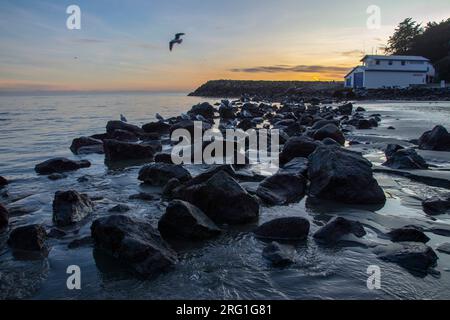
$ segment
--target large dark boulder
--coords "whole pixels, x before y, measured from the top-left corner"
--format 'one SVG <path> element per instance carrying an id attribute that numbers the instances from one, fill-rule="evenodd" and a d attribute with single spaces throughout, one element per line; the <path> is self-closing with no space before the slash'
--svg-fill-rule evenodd
<path id="1" fill-rule="evenodd" d="M 140 139 L 132 132 L 120 129 L 118 129 L 111 133 L 111 139 L 120 141 L 131 142 L 136 142 Z"/>
<path id="2" fill-rule="evenodd" d="M 321 143 L 310 138 L 305 136 L 297 136 L 289 139 L 284 146 L 282 151 L 280 154 L 280 164 L 282 165 L 287 163 L 293 159 L 299 157 L 307 157 L 315 151 L 317 147 L 321 145 Z"/>
<path id="3" fill-rule="evenodd" d="M 129 267 L 140 275 L 147 277 L 153 277 L 165 271 L 177 262 L 177 254 L 162 240 L 158 231 L 149 223 L 144 221 L 121 215 L 111 215 L 113 216 L 104 217 L 94 221 L 91 227 L 91 234 L 96 248 L 108 254 Z"/>
<path id="4" fill-rule="evenodd" d="M 319 140 L 321 141 L 327 138 L 330 138 L 334 140 L 340 144 L 343 145 L 345 144 L 345 138 L 343 134 L 339 128 L 336 125 L 332 124 L 327 124 L 319 129 L 313 133 L 313 137 L 315 140 Z"/>
<path id="5" fill-rule="evenodd" d="M 133 143 L 107 139 L 104 142 L 105 160 L 111 162 L 133 160 L 144 160 L 148 159 L 151 160 L 156 152 L 155 147 L 151 145 Z"/>
<path id="6" fill-rule="evenodd" d="M 175 178 L 182 182 L 186 182 L 192 178 L 189 172 L 180 165 L 177 165 L 165 163 L 152 163 L 141 168 L 138 178 L 139 180 L 152 185 L 157 186 L 164 186 L 170 179 Z"/>
<path id="7" fill-rule="evenodd" d="M 444 151 L 450 151 L 450 135 L 446 129 L 442 126 L 437 126 L 432 130 L 424 133 L 419 139 L 419 149 L 425 150 Z"/>
<path id="8" fill-rule="evenodd" d="M 48 248 L 46 244 L 47 234 L 45 228 L 41 225 L 36 224 L 15 228 L 11 233 L 8 240 L 8 244 L 13 250 L 28 251 L 36 251 L 44 253 L 48 253 Z"/>
<path id="9" fill-rule="evenodd" d="M 399 242 L 384 246 L 379 246 L 375 248 L 375 252 L 380 259 L 398 264 L 407 269 L 422 274 L 426 274 L 430 268 L 436 267 L 437 263 L 438 257 L 432 249 L 424 244 L 419 242 Z"/>
<path id="10" fill-rule="evenodd" d="M 400 149 L 392 153 L 392 150 L 388 150 L 386 154 L 387 161 L 382 165 L 395 169 L 404 169 L 408 170 L 419 169 L 428 169 L 429 167 L 425 160 L 419 155 L 417 153 L 414 149 L 411 148 L 407 149 Z"/>
<path id="11" fill-rule="evenodd" d="M 154 157 L 154 161 L 158 163 L 162 163 L 173 164 L 172 157 L 171 153 L 169 152 L 158 152 Z"/>
<path id="12" fill-rule="evenodd" d="M 448 212 L 450 212 L 450 195 L 445 195 L 447 196 L 438 196 L 432 197 L 423 201 L 422 204 L 425 213 L 429 215 L 437 215 L 444 214 Z"/>
<path id="13" fill-rule="evenodd" d="M 54 158 L 49 160 L 48 160 L 38 164 L 35 167 L 35 171 L 39 174 L 48 175 L 54 173 L 60 173 L 77 170 L 81 168 L 86 168 L 91 166 L 90 162 L 86 160 L 75 161 L 64 158 Z"/>
<path id="14" fill-rule="evenodd" d="M 351 115 L 353 110 L 353 105 L 352 103 L 348 103 L 340 106 L 338 106 L 338 110 L 341 115 Z"/>
<path id="15" fill-rule="evenodd" d="M 58 226 L 68 226 L 76 223 L 82 220 L 91 213 L 93 212 L 94 205 L 87 195 L 78 193 L 77 191 L 70 190 L 68 191 L 59 191 L 55 193 L 53 204 L 53 219 L 54 223 Z"/>
<path id="16" fill-rule="evenodd" d="M 293 159 L 287 163 L 283 165 L 279 172 L 283 173 L 287 173 L 297 175 L 302 175 L 305 177 L 307 176 L 308 166 L 308 159 L 304 157 L 298 157 Z"/>
<path id="17" fill-rule="evenodd" d="M 74 154 L 78 154 L 99 153 L 103 153 L 103 141 L 98 139 L 95 139 L 91 137 L 78 137 L 80 138 L 75 138 L 72 142 L 70 149 Z"/>
<path id="18" fill-rule="evenodd" d="M 160 121 L 156 122 L 154 122 L 148 123 L 142 126 L 142 129 L 147 133 L 154 133 L 165 134 L 169 133 L 171 125 L 167 123 Z"/>
<path id="19" fill-rule="evenodd" d="M 363 237 L 366 233 L 361 223 L 354 221 L 348 220 L 342 217 L 336 217 L 329 222 L 321 228 L 314 234 L 314 238 L 322 242 L 330 243 L 334 243 L 338 242 L 348 235 L 353 235 L 359 238 Z"/>
<path id="20" fill-rule="evenodd" d="M 170 134 L 171 134 L 176 130 L 180 129 L 185 130 L 190 134 L 192 140 L 194 136 L 194 133 L 195 125 L 194 121 L 188 120 L 182 120 L 170 126 Z M 209 130 L 212 127 L 210 123 L 205 122 L 201 122 L 201 128 L 202 132 Z"/>
<path id="21" fill-rule="evenodd" d="M 431 239 L 427 236 L 426 236 L 421 228 L 414 226 L 406 226 L 401 228 L 395 229 L 389 232 L 388 235 L 391 239 L 391 241 L 396 242 L 419 242 L 426 243 Z"/>
<path id="22" fill-rule="evenodd" d="M 109 135 L 111 135 L 117 130 L 121 130 L 128 131 L 137 135 L 144 133 L 143 129 L 137 126 L 120 121 L 109 121 L 106 126 L 106 130 Z"/>
<path id="23" fill-rule="evenodd" d="M 179 200 L 175 200 L 170 202 L 164 214 L 159 221 L 158 228 L 161 234 L 165 238 L 182 238 L 196 240 L 208 239 L 218 235 L 221 231 L 200 209 L 187 202 Z"/>
<path id="24" fill-rule="evenodd" d="M 221 105 L 219 109 L 219 114 L 222 119 L 234 119 L 236 116 L 234 108 L 229 106 Z"/>
<path id="25" fill-rule="evenodd" d="M 263 239 L 271 240 L 290 241 L 298 241 L 305 240 L 308 236 L 310 227 L 310 223 L 307 219 L 300 217 L 289 217 L 285 218 L 281 218 L 273 220 L 263 224 L 254 231 L 256 237 Z"/>
<path id="26" fill-rule="evenodd" d="M 265 247 L 262 254 L 264 258 L 271 262 L 273 266 L 278 267 L 282 267 L 294 263 L 295 255 L 295 249 L 292 245 L 281 244 L 277 242 L 272 242 Z"/>
<path id="27" fill-rule="evenodd" d="M 337 147 L 328 146 L 326 147 L 319 147 L 309 158 L 309 162 L 308 175 L 311 182 L 309 192 L 310 196 L 351 204 L 384 204 L 386 199 L 383 191 L 373 176 L 372 169 L 372 164 L 358 153 Z"/>
<path id="28" fill-rule="evenodd" d="M 0 205 L 0 231 L 5 228 L 8 224 L 9 218 L 9 214 L 7 209 L 1 204 Z"/>
<path id="29" fill-rule="evenodd" d="M 190 111 L 189 110 L 187 114 L 197 116 L 195 115 L 200 115 L 208 119 L 210 119 L 214 118 L 214 113 L 215 115 L 216 110 L 212 105 L 207 102 L 203 102 L 193 106 Z"/>
<path id="30" fill-rule="evenodd" d="M 304 197 L 306 189 L 306 179 L 300 175 L 294 175 L 287 173 L 278 173 L 263 180 L 257 190 L 257 195 L 266 203 L 270 205 L 284 205 L 298 201 Z"/>
<path id="31" fill-rule="evenodd" d="M 259 217 L 259 202 L 245 190 L 240 184 L 222 169 L 204 182 L 187 186 L 182 188 L 176 192 L 175 197 L 179 199 L 184 200 L 193 204 L 199 208 L 216 223 L 237 224 L 242 224 L 254 221 Z"/>
<path id="32" fill-rule="evenodd" d="M 388 144 L 384 151 L 386 158 L 386 159 L 390 159 L 397 151 L 404 149 L 405 148 L 397 144 Z"/>

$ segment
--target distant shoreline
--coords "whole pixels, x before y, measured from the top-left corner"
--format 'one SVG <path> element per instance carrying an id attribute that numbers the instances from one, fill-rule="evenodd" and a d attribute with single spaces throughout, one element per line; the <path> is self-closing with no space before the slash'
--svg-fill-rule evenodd
<path id="1" fill-rule="evenodd" d="M 239 80 L 213 80 L 207 82 L 188 95 L 191 96 L 212 98 L 239 98 L 243 96 L 253 97 L 273 101 L 281 101 L 304 102 L 334 100 L 363 100 L 408 101 L 450 101 L 450 88 L 443 89 L 439 88 L 418 87 L 405 89 L 384 89 L 356 90 L 345 88 L 343 82 L 323 81 L 261 81 Z"/>

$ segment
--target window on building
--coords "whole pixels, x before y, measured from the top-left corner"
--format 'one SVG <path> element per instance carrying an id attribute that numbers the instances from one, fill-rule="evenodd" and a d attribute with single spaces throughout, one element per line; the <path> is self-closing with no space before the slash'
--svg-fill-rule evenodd
<path id="1" fill-rule="evenodd" d="M 401 65 L 404 66 L 406 65 L 406 61 L 401 61 Z"/>
<path id="2" fill-rule="evenodd" d="M 376 60 L 376 65 L 380 65 L 380 60 Z"/>
<path id="3" fill-rule="evenodd" d="M 393 65 L 393 61 L 389 61 L 389 64 L 390 66 Z"/>

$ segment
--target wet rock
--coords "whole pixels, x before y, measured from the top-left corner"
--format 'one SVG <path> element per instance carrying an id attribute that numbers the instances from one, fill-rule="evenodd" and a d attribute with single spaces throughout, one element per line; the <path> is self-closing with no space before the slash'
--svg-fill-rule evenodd
<path id="1" fill-rule="evenodd" d="M 283 165 L 279 172 L 283 173 L 287 173 L 297 175 L 302 175 L 305 177 L 307 176 L 308 166 L 308 159 L 303 157 L 298 157 L 293 159 L 287 163 Z"/>
<path id="2" fill-rule="evenodd" d="M 163 197 L 169 199 L 173 198 L 173 191 L 182 184 L 177 178 L 171 178 L 166 184 L 163 188 L 162 193 Z"/>
<path id="3" fill-rule="evenodd" d="M 122 130 L 127 131 L 133 133 L 137 135 L 144 133 L 143 129 L 137 126 L 120 121 L 109 121 L 106 126 L 106 130 L 109 135 L 111 135 L 117 130 Z"/>
<path id="4" fill-rule="evenodd" d="M 158 163 L 162 163 L 173 164 L 172 159 L 171 153 L 169 152 L 160 152 L 162 153 L 157 153 L 154 158 L 154 161 Z"/>
<path id="5" fill-rule="evenodd" d="M 422 205 L 425 213 L 429 215 L 438 215 L 448 213 L 450 210 L 450 195 L 446 195 L 448 196 L 438 196 L 427 199 L 422 202 Z"/>
<path id="6" fill-rule="evenodd" d="M 200 115 L 208 119 L 210 119 L 214 118 L 214 113 L 215 115 L 216 110 L 212 105 L 207 102 L 205 102 L 193 106 L 189 112 L 188 110 L 188 114 L 193 116 Z"/>
<path id="7" fill-rule="evenodd" d="M 239 224 L 244 224 L 256 220 L 259 215 L 259 202 L 243 188 L 227 173 L 223 169 L 202 183 L 190 185 L 182 188 L 176 192 L 176 198 L 192 203 L 199 208 L 210 218 L 216 223 Z"/>
<path id="8" fill-rule="evenodd" d="M 192 178 L 189 172 L 180 165 L 169 164 L 165 163 L 154 163 L 143 167 L 140 171 L 138 179 L 146 183 L 156 186 L 162 186 L 166 185 L 169 180 L 173 178 L 177 178 L 180 182 L 186 182 Z"/>
<path id="9" fill-rule="evenodd" d="M 330 243 L 334 243 L 338 242 L 348 235 L 353 235 L 360 238 L 366 235 L 364 228 L 360 222 L 348 220 L 342 217 L 334 218 L 314 234 L 314 238 L 322 242 Z"/>
<path id="10" fill-rule="evenodd" d="M 437 126 L 432 130 L 424 133 L 419 139 L 418 143 L 419 145 L 419 149 L 425 150 L 444 151 L 450 151 L 450 135 L 446 129 L 442 126 Z"/>
<path id="11" fill-rule="evenodd" d="M 1 176 L 0 177 L 0 188 L 5 187 L 9 183 L 7 179 Z"/>
<path id="12" fill-rule="evenodd" d="M 395 229 L 389 232 L 388 235 L 391 239 L 391 241 L 396 242 L 419 242 L 426 243 L 431 239 L 425 235 L 423 231 L 420 227 L 412 226 L 406 226 L 401 228 Z"/>
<path id="13" fill-rule="evenodd" d="M 0 205 L 0 231 L 5 228 L 7 227 L 9 219 L 9 214 L 7 209 L 1 204 Z"/>
<path id="14" fill-rule="evenodd" d="M 165 238 L 183 238 L 197 240 L 208 239 L 218 235 L 221 231 L 210 218 L 205 215 L 200 209 L 187 202 L 179 200 L 175 200 L 170 202 L 164 214 L 159 221 L 158 228 L 161 234 Z"/>
<path id="15" fill-rule="evenodd" d="M 49 179 L 53 181 L 59 180 L 67 178 L 67 175 L 60 173 L 53 173 L 48 176 L 48 180 Z"/>
<path id="16" fill-rule="evenodd" d="M 136 142 L 139 140 L 137 136 L 132 132 L 124 130 L 118 129 L 111 134 L 111 139 L 120 141 L 131 142 Z"/>
<path id="17" fill-rule="evenodd" d="M 16 228 L 11 233 L 8 240 L 8 244 L 13 250 L 30 251 L 34 251 L 41 252 L 47 255 L 48 249 L 46 242 L 47 236 L 45 228 L 42 225 L 35 224 Z"/>
<path id="18" fill-rule="evenodd" d="M 299 157 L 307 157 L 315 151 L 317 147 L 321 145 L 321 143 L 310 138 L 305 136 L 296 136 L 298 137 L 293 137 L 288 140 L 284 146 L 282 151 L 280 154 L 280 163 L 281 165 L 285 164 L 289 162 L 293 159 Z"/>
<path id="19" fill-rule="evenodd" d="M 397 144 L 388 144 L 384 152 L 386 157 L 386 159 L 390 159 L 397 151 L 404 149 L 405 148 Z"/>
<path id="20" fill-rule="evenodd" d="M 419 155 L 417 153 L 414 149 L 410 148 L 411 149 L 400 149 L 392 153 L 386 154 L 387 160 L 383 165 L 394 169 L 428 169 L 428 165 L 424 159 Z"/>
<path id="21" fill-rule="evenodd" d="M 93 239 L 91 236 L 87 236 L 80 239 L 76 239 L 72 241 L 68 244 L 68 248 L 70 249 L 74 249 L 82 247 L 89 246 L 93 244 Z"/>
<path id="22" fill-rule="evenodd" d="M 355 111 L 358 112 L 364 112 L 367 110 L 365 108 L 361 107 L 357 107 Z"/>
<path id="23" fill-rule="evenodd" d="M 194 121 L 188 120 L 182 120 L 172 125 L 170 129 L 170 134 L 172 134 L 175 130 L 182 129 L 188 131 L 191 137 L 195 136 L 194 135 L 194 130 L 195 126 Z M 202 122 L 201 124 L 201 128 L 202 132 L 203 132 L 212 128 L 211 124 L 206 122 Z"/>
<path id="24" fill-rule="evenodd" d="M 129 196 L 129 199 L 132 200 L 139 200 L 150 201 L 155 200 L 155 196 L 152 195 L 152 194 L 144 192 L 140 192 L 140 193 L 132 195 Z"/>
<path id="25" fill-rule="evenodd" d="M 374 126 L 374 123 L 372 121 L 365 119 L 359 119 L 358 121 L 357 119 L 355 123 L 354 121 L 354 125 L 357 129 L 361 130 L 365 130 L 370 129 Z"/>
<path id="26" fill-rule="evenodd" d="M 177 255 L 161 238 L 160 234 L 147 222 L 120 215 L 115 215 L 95 220 L 91 227 L 91 235 L 94 240 L 95 247 L 105 252 L 114 258 L 127 265 L 140 275 L 147 277 L 153 277 L 165 271 L 177 262 Z"/>
<path id="27" fill-rule="evenodd" d="M 396 130 L 396 128 L 392 126 L 388 126 L 387 129 L 390 130 Z"/>
<path id="28" fill-rule="evenodd" d="M 265 247 L 262 254 L 264 258 L 271 262 L 275 267 L 282 267 L 294 263 L 295 253 L 295 249 L 292 245 L 281 244 L 277 242 L 272 242 Z"/>
<path id="29" fill-rule="evenodd" d="M 117 141 L 108 139 L 104 141 L 105 160 L 111 162 L 133 160 L 138 160 L 153 159 L 154 154 L 156 153 L 153 147 L 148 145 Z"/>
<path id="30" fill-rule="evenodd" d="M 332 124 L 328 124 L 314 132 L 313 137 L 315 140 L 319 140 L 321 141 L 327 138 L 330 138 L 334 140 L 340 144 L 343 145 L 345 144 L 345 138 L 343 134 L 336 125 Z"/>
<path id="31" fill-rule="evenodd" d="M 253 122 L 251 120 L 247 119 L 243 119 L 242 122 L 241 120 L 237 126 L 237 129 L 242 129 L 240 130 L 246 131 L 253 128 L 254 126 Z"/>
<path id="32" fill-rule="evenodd" d="M 440 245 L 439 245 L 437 249 L 437 251 L 447 254 L 450 254 L 450 243 L 445 243 Z"/>
<path id="33" fill-rule="evenodd" d="M 311 182 L 309 192 L 310 196 L 320 198 L 351 204 L 384 204 L 386 199 L 383 191 L 373 176 L 372 169 L 372 164 L 358 153 L 337 147 L 328 146 L 326 147 L 319 147 L 309 158 L 309 162 L 308 175 Z"/>
<path id="34" fill-rule="evenodd" d="M 284 205 L 298 201 L 304 197 L 306 189 L 306 179 L 300 175 L 294 175 L 287 173 L 278 173 L 263 180 L 257 190 L 257 194 L 263 201 L 269 205 Z"/>
<path id="35" fill-rule="evenodd" d="M 401 266 L 409 270 L 421 273 L 426 273 L 431 268 L 436 267 L 438 258 L 435 252 L 429 247 L 422 243 L 414 242 L 400 242 L 398 243 L 394 243 L 387 246 L 380 246 L 375 248 L 375 252 L 380 259 L 399 264 Z"/>
<path id="36" fill-rule="evenodd" d="M 221 105 L 219 109 L 219 114 L 222 119 L 234 119 L 236 116 L 234 108 L 229 106 Z"/>
<path id="37" fill-rule="evenodd" d="M 66 236 L 67 234 L 66 232 L 60 229 L 56 228 L 52 228 L 47 235 L 49 238 L 60 239 Z"/>
<path id="38" fill-rule="evenodd" d="M 97 152 L 90 152 L 93 153 L 103 153 L 103 144 L 102 140 L 97 139 L 90 137 L 81 137 L 73 140 L 70 149 L 74 154 L 88 154 L 87 150 L 94 151 L 99 151 Z"/>
<path id="39" fill-rule="evenodd" d="M 341 115 L 351 115 L 353 111 L 353 105 L 352 103 L 348 103 L 340 106 L 338 106 L 338 110 Z"/>
<path id="40" fill-rule="evenodd" d="M 157 122 L 154 122 L 148 123 L 142 126 L 142 129 L 147 133 L 152 133 L 165 134 L 169 133 L 171 125 L 161 121 Z"/>
<path id="41" fill-rule="evenodd" d="M 310 226 L 309 221 L 304 218 L 298 217 L 290 217 L 286 218 L 281 218 L 273 220 L 263 224 L 254 231 L 256 237 L 263 239 L 271 240 L 288 241 L 299 241 L 304 240 L 308 237 Z"/>
<path id="42" fill-rule="evenodd" d="M 124 204 L 119 204 L 109 209 L 108 212 L 113 213 L 124 213 L 130 211 L 131 209 L 128 205 Z"/>
<path id="43" fill-rule="evenodd" d="M 79 192 L 72 190 L 67 191 L 59 191 L 55 193 L 53 204 L 53 222 L 58 226 L 66 226 L 74 224 L 81 221 L 88 215 L 93 212 L 94 205 L 87 195 L 78 193 Z"/>
<path id="44" fill-rule="evenodd" d="M 90 162 L 86 160 L 76 161 L 70 160 L 66 158 L 54 158 L 49 160 L 48 160 L 38 164 L 35 167 L 35 171 L 39 174 L 48 175 L 54 173 L 61 173 L 70 171 L 74 171 L 83 168 L 87 168 L 91 166 Z"/>
<path id="45" fill-rule="evenodd" d="M 342 145 L 331 138 L 328 137 L 323 140 L 322 141 L 323 145 L 328 146 L 340 146 Z"/>

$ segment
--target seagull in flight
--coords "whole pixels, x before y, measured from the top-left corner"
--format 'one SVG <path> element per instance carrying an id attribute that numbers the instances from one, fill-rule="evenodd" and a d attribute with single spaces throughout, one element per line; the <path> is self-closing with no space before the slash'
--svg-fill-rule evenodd
<path id="1" fill-rule="evenodd" d="M 174 39 L 170 41 L 169 46 L 170 51 L 172 51 L 174 44 L 180 44 L 184 41 L 183 40 L 181 37 L 185 35 L 185 33 L 178 33 L 176 34 Z"/>

